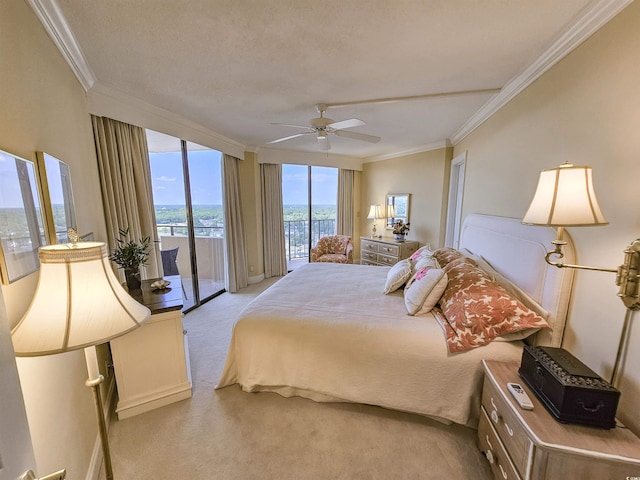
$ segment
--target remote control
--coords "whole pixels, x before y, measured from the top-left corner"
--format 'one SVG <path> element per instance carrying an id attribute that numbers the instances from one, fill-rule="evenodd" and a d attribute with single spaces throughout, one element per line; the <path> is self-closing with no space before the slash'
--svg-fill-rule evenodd
<path id="1" fill-rule="evenodd" d="M 507 383 L 507 387 L 510 392 L 514 398 L 521 408 L 528 410 L 533 409 L 533 405 L 529 397 L 520 384 L 516 383 Z"/>

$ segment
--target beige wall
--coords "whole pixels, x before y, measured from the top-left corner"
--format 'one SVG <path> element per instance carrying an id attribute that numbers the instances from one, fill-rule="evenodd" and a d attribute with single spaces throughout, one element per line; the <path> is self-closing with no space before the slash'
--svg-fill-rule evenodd
<path id="1" fill-rule="evenodd" d="M 601 206 L 611 224 L 604 227 L 568 228 L 574 240 L 580 264 L 614 268 L 622 261 L 624 247 L 640 235 L 640 196 L 637 184 L 640 173 L 640 53 L 640 3 L 635 2 L 455 147 L 454 154 L 468 150 L 463 214 L 476 212 L 521 218 L 531 200 L 540 170 L 557 166 L 566 160 L 578 165 L 591 165 L 594 170 L 594 182 Z M 578 271 L 564 346 L 584 362 L 606 378 L 610 377 L 625 311 L 621 301 L 617 299 L 614 273 Z M 638 411 L 640 388 L 640 326 L 635 318 L 621 389 L 622 394 L 619 412 L 623 421 L 640 434 L 640 418 Z"/>
<path id="2" fill-rule="evenodd" d="M 433 248 L 444 245 L 444 233 L 443 225 L 446 208 L 446 193 L 448 189 L 448 172 L 452 148 L 444 148 L 380 161 L 363 164 L 361 197 L 360 201 L 360 228 L 363 236 L 370 236 L 372 228 L 372 221 L 366 218 L 371 204 L 385 205 L 386 193 L 410 193 L 410 232 L 407 239 L 419 241 L 421 245 L 429 242 Z M 392 236 L 391 231 L 384 228 L 384 221 L 380 219 L 377 223 L 378 232 L 385 236 Z"/>
<path id="3" fill-rule="evenodd" d="M 78 224 L 81 234 L 93 231 L 97 239 L 105 239 L 105 229 L 92 131 L 83 89 L 31 10 L 23 0 L 5 0 L 0 3 L 0 64 L 2 68 L 0 131 L 0 148 L 35 162 L 35 151 L 44 151 L 70 164 Z M 67 468 L 69 478 L 85 478 L 97 436 L 91 390 L 84 386 L 87 375 L 82 351 L 53 356 L 19 360 L 18 366 L 39 474 L 44 474 L 62 468 Z M 37 273 L 2 288 L 10 327 L 20 319 L 31 299 L 37 280 Z"/>

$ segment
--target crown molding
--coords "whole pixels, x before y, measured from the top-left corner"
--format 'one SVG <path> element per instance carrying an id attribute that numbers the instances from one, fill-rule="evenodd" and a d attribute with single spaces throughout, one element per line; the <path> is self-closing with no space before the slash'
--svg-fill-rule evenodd
<path id="1" fill-rule="evenodd" d="M 68 64 L 83 87 L 86 92 L 96 83 L 96 78 L 72 32 L 67 23 L 55 0 L 26 0 L 27 4 L 31 7 L 54 43 L 62 54 Z"/>
<path id="2" fill-rule="evenodd" d="M 630 4 L 634 0 L 599 0 L 594 2 L 585 9 L 570 27 L 554 40 L 548 49 L 533 62 L 512 79 L 506 83 L 499 93 L 482 106 L 451 138 L 453 145 L 457 144 L 547 71 Z"/>
<path id="3" fill-rule="evenodd" d="M 414 154 L 430 151 L 446 148 L 452 146 L 451 142 L 448 139 L 435 142 L 408 150 L 403 151 L 391 154 L 387 154 L 375 156 L 367 157 L 362 159 L 363 163 L 369 163 L 386 160 Z"/>

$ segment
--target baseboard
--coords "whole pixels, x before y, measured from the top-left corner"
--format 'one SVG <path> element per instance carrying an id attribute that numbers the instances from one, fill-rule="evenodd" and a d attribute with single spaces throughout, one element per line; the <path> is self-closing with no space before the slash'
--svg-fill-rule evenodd
<path id="1" fill-rule="evenodd" d="M 262 274 L 254 276 L 249 276 L 248 279 L 248 284 L 254 284 L 259 283 L 265 279 L 265 276 L 263 272 Z"/>
<path id="2" fill-rule="evenodd" d="M 100 472 L 103 462 L 101 441 L 99 432 L 98 432 L 95 440 L 92 454 L 86 476 L 86 480 L 99 480 L 100 476 Z M 115 408 L 116 390 L 115 375 L 112 374 L 107 380 L 108 383 L 104 383 L 101 385 L 107 387 L 107 394 L 103 405 L 106 424 L 109 430 L 112 414 Z"/>

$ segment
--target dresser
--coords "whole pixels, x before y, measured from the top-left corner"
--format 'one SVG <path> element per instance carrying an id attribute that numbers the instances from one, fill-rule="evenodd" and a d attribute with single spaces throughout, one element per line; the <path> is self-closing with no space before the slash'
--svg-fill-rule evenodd
<path id="1" fill-rule="evenodd" d="M 400 260 L 410 257 L 419 247 L 419 243 L 415 241 L 410 241 L 398 242 L 390 238 L 380 238 L 360 237 L 360 263 L 364 265 L 382 265 L 384 266 L 393 265 Z"/>
<path id="2" fill-rule="evenodd" d="M 164 277 L 171 282 L 169 288 L 162 290 L 153 290 L 151 285 L 156 279 L 142 281 L 141 291 L 132 293 L 134 299 L 151 309 L 151 317 L 140 327 L 127 334 L 110 341 L 118 395 L 116 411 L 120 420 L 193 396 L 187 337 L 182 324 L 182 308 L 183 304 L 181 278 L 177 275 Z"/>
<path id="3" fill-rule="evenodd" d="M 557 422 L 518 375 L 518 364 L 484 360 L 483 364 L 485 375 L 482 396 L 481 416 L 478 431 L 478 446 L 488 459 L 496 479 L 539 480 L 557 480 L 592 479 L 604 480 L 640 478 L 640 440 L 629 430 L 621 425 L 610 430 Z M 521 409 L 506 388 L 508 382 L 520 383 L 534 405 L 532 410 Z"/>

